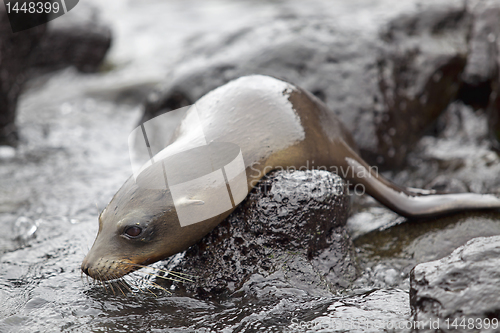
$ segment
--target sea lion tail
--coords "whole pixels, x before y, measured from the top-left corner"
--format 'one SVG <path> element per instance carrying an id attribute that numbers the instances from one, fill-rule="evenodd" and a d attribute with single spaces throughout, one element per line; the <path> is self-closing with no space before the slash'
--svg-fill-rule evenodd
<path id="1" fill-rule="evenodd" d="M 429 217 L 443 215 L 455 212 L 471 210 L 500 209 L 500 199 L 494 195 L 490 194 L 462 193 L 452 194 L 437 194 L 433 191 L 429 191 L 417 189 L 401 187 L 384 178 L 367 165 L 356 153 L 352 152 L 351 157 L 345 157 L 346 165 L 353 169 L 351 180 L 355 183 L 363 186 L 367 194 L 372 196 L 380 202 L 399 214 L 406 217 L 415 218 Z"/>

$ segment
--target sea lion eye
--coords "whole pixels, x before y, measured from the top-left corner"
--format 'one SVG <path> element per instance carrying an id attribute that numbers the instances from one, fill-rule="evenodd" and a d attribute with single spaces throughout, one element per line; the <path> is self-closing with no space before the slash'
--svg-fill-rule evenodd
<path id="1" fill-rule="evenodd" d="M 134 238 L 139 236 L 142 232 L 142 228 L 135 226 L 131 226 L 133 227 L 130 227 L 125 230 L 125 234 L 129 237 Z"/>

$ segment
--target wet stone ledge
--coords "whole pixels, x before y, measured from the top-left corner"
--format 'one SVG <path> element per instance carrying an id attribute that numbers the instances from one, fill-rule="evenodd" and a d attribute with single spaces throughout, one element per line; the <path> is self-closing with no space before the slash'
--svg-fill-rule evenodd
<path id="1" fill-rule="evenodd" d="M 55 20 L 50 22 L 47 26 L 47 30 L 33 56 L 33 60 L 32 67 L 39 71 L 51 71 L 74 65 L 80 72 L 94 72 L 98 71 L 108 50 L 111 45 L 112 35 L 110 26 L 101 18 L 98 8 L 88 3 L 80 2 L 76 8 L 78 10 L 73 10 Z"/>
<path id="2" fill-rule="evenodd" d="M 353 246 L 345 228 L 349 207 L 349 198 L 346 192 L 345 182 L 339 177 L 328 172 L 315 170 L 289 172 L 277 171 L 266 176 L 252 191 L 247 198 L 229 217 L 198 243 L 183 253 L 172 258 L 167 263 L 168 269 L 198 276 L 195 283 L 180 285 L 181 290 L 176 290 L 176 295 L 185 292 L 206 297 L 234 292 L 244 287 L 259 293 L 271 280 L 274 287 L 295 288 L 315 294 L 347 287 L 357 276 L 357 269 L 353 259 Z"/>
<path id="3" fill-rule="evenodd" d="M 414 321 L 418 321 L 426 324 L 425 328 L 419 332 L 470 332 L 474 331 L 489 332 L 498 332 L 500 328 L 500 286 L 498 282 L 500 275 L 500 236 L 475 238 L 456 250 L 449 256 L 442 259 L 417 265 L 410 274 L 410 304 Z"/>

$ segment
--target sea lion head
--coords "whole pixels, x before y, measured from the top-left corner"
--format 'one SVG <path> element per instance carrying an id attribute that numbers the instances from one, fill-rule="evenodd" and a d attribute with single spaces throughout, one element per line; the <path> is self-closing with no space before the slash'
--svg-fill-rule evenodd
<path id="1" fill-rule="evenodd" d="M 195 243 L 216 226 L 221 221 L 217 217 L 195 224 L 181 227 L 169 188 L 155 189 L 140 187 L 132 175 L 126 182 L 99 216 L 99 227 L 97 236 L 93 245 L 80 266 L 84 273 L 95 279 L 103 281 L 117 279 L 144 266 L 166 258 L 184 250 Z"/>
<path id="2" fill-rule="evenodd" d="M 176 240 L 181 230 L 173 207 L 172 198 L 168 190 L 157 190 L 145 189 L 138 186 L 132 176 L 116 194 L 108 205 L 99 216 L 99 228 L 97 236 L 91 249 L 85 258 L 81 266 L 82 271 L 94 279 L 104 281 L 119 278 L 137 269 L 142 265 L 147 265 L 178 252 L 178 248 Z"/>

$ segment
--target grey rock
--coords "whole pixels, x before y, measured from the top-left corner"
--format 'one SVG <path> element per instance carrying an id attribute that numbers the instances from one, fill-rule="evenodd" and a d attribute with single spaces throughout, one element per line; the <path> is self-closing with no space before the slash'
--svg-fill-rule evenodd
<path id="1" fill-rule="evenodd" d="M 497 175 L 500 171 L 500 166 L 498 154 L 492 150 L 488 136 L 489 119 L 487 113 L 480 110 L 474 111 L 472 107 L 460 101 L 451 103 L 446 110 L 438 119 L 433 133 L 427 133 L 415 146 L 413 152 L 408 155 L 407 162 L 406 174 L 402 173 L 392 179 L 397 183 L 413 187 L 432 189 L 440 191 L 455 192 L 500 193 L 500 180 Z"/>
<path id="2" fill-rule="evenodd" d="M 174 67 L 164 84 L 147 99 L 143 121 L 166 111 L 178 108 L 192 103 L 209 91 L 237 77 L 250 74 L 264 74 L 279 77 L 294 83 L 310 91 L 324 101 L 353 134 L 363 156 L 369 163 L 395 167 L 403 165 L 407 153 L 428 127 L 457 95 L 460 85 L 460 76 L 467 62 L 467 39 L 472 17 L 464 4 L 452 1 L 436 4 L 427 4 L 416 12 L 398 17 L 389 22 L 381 23 L 378 32 L 338 29 L 333 21 L 327 19 L 297 18 L 276 21 L 207 40 L 200 38 L 192 42 L 183 60 Z"/>
<path id="3" fill-rule="evenodd" d="M 466 68 L 463 76 L 464 84 L 460 94 L 462 99 L 477 108 L 483 108 L 487 110 L 489 116 L 490 132 L 490 137 L 495 148 L 500 149 L 500 18 L 500 2 L 492 0 L 483 1 L 471 0 L 469 6 L 474 15 L 474 23 L 469 44 L 470 54 Z"/>
<path id="4" fill-rule="evenodd" d="M 186 283 L 180 286 L 187 292 L 207 296 L 212 296 L 241 289 L 254 276 L 259 276 L 258 281 L 270 281 L 315 293 L 328 291 L 346 287 L 356 278 L 357 270 L 352 251 L 351 241 L 346 232 L 345 225 L 349 209 L 349 199 L 346 193 L 345 182 L 337 176 L 325 171 L 277 171 L 265 177 L 232 214 L 197 244 L 193 246 L 178 257 L 171 258 L 167 264 L 168 269 L 198 276 L 195 284 Z"/>
<path id="5" fill-rule="evenodd" d="M 441 330 L 434 329 L 428 326 L 420 332 L 445 332 L 450 331 L 457 332 L 469 332 L 474 330 L 453 325 L 454 322 L 460 324 L 464 318 L 466 325 L 472 320 L 474 324 L 475 331 L 488 332 L 497 332 L 500 326 L 496 324 L 496 329 L 491 325 L 488 330 L 484 325 L 486 320 L 499 322 L 500 318 L 500 283 L 500 274 L 498 268 L 500 264 L 500 236 L 475 238 L 456 250 L 448 257 L 438 260 L 417 265 L 412 271 L 410 277 L 410 305 L 412 310 L 413 320 L 427 323 L 439 321 Z M 482 328 L 478 327 L 482 323 Z"/>
<path id="6" fill-rule="evenodd" d="M 500 149 L 500 18 L 500 2 L 493 0 L 480 1 L 478 0 L 468 0 L 467 7 L 472 16 L 472 20 L 468 48 L 469 49 L 466 66 L 462 75 L 462 84 L 459 94 L 459 98 L 476 109 L 486 109 L 489 117 L 489 129 L 491 141 L 494 147 L 498 150 Z"/>
<path id="7" fill-rule="evenodd" d="M 79 70 L 83 72 L 94 72 L 98 70 L 111 44 L 112 35 L 110 27 L 101 19 L 97 8 L 87 3 L 80 1 L 75 8 L 64 15 L 48 23 L 47 33 L 42 39 L 34 57 L 33 66 L 44 71 L 50 71 L 70 66 L 74 66 Z"/>
<path id="8" fill-rule="evenodd" d="M 18 136 L 15 122 L 17 101 L 26 80 L 35 75 L 69 66 L 74 66 L 84 72 L 90 72 L 98 70 L 111 43 L 111 35 L 110 28 L 100 20 L 96 8 L 81 2 L 77 7 L 66 14 L 48 23 L 13 34 L 5 10 L 5 6 L 0 6 L 0 69 L 2 73 L 0 80 L 0 145 L 6 145 L 17 146 Z"/>
<path id="9" fill-rule="evenodd" d="M 498 80 L 498 67 L 499 63 L 497 58 L 500 42 L 496 39 L 500 38 L 500 3 L 497 1 L 484 1 L 470 0 L 468 3 L 468 10 L 471 14 L 473 18 L 471 26 L 468 57 L 466 66 L 462 75 L 463 84 L 460 94 L 461 99 L 477 108 L 482 108 L 487 107 L 492 90 L 492 84 Z"/>
<path id="10" fill-rule="evenodd" d="M 460 76 L 466 63 L 467 55 L 467 37 L 471 16 L 460 2 L 429 5 L 424 7 L 416 14 L 404 15 L 393 20 L 381 31 L 380 36 L 385 42 L 383 50 L 378 62 L 379 74 L 378 84 L 383 100 L 376 126 L 378 142 L 377 153 L 385 159 L 379 161 L 396 167 L 404 164 L 407 155 L 430 126 L 456 97 L 460 87 Z"/>
<path id="11" fill-rule="evenodd" d="M 36 47 L 45 32 L 45 25 L 41 25 L 31 29 L 13 33 L 6 13 L 5 6 L 0 5 L 0 111 L 0 145 L 9 145 L 16 146 L 18 138 L 17 129 L 15 123 L 15 114 L 17 101 L 22 89 L 23 85 L 26 80 L 26 70 L 33 58 L 32 52 Z"/>

